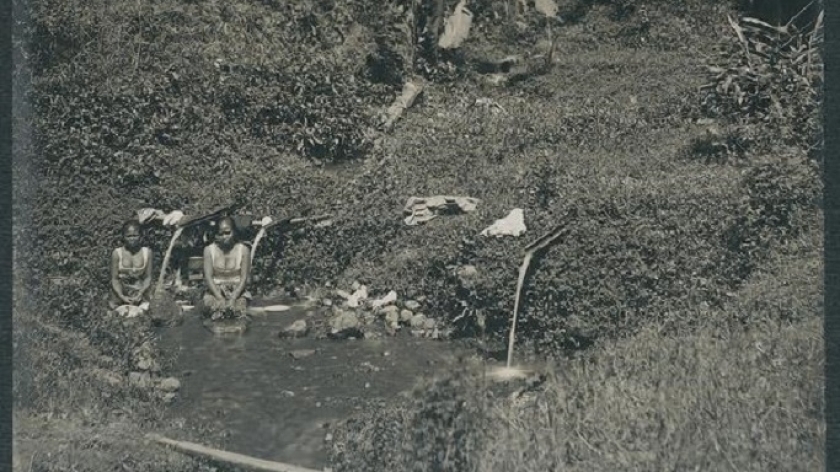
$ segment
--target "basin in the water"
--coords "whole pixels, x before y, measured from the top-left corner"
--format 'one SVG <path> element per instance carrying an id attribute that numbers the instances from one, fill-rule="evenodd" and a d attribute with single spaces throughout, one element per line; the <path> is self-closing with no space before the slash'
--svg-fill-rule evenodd
<path id="1" fill-rule="evenodd" d="M 366 401 L 391 399 L 401 392 L 412 388 L 418 377 L 432 373 L 466 350 L 442 341 L 403 337 L 363 340 L 280 339 L 276 333 L 296 319 L 308 319 L 306 308 L 287 302 L 292 308 L 267 316 L 252 316 L 249 328 L 243 335 L 217 336 L 205 329 L 197 315 L 189 312 L 183 325 L 162 332 L 161 347 L 177 355 L 175 374 L 190 372 L 188 376 L 181 374 L 180 400 L 171 408 L 192 421 L 230 432 L 224 449 L 261 458 L 315 468 L 327 466 L 326 423 L 333 424 L 353 413 Z"/>

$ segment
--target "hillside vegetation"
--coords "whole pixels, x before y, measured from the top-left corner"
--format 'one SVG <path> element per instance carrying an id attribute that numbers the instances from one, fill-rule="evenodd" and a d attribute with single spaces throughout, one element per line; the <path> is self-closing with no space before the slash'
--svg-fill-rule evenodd
<path id="1" fill-rule="evenodd" d="M 527 291 L 519 341 L 550 357 L 590 348 L 583 356 L 649 363 L 645 379 L 671 378 L 673 408 L 658 413 L 679 445 L 704 441 L 686 430 L 691 423 L 718 430 L 723 420 L 696 423 L 687 389 L 710 404 L 731 402 L 746 382 L 697 390 L 681 380 L 716 377 L 714 368 L 759 340 L 780 346 L 781 370 L 737 397 L 754 409 L 740 410 L 737 431 L 784 423 L 783 411 L 802 425 L 795 437 L 779 428 L 764 439 L 782 447 L 741 445 L 716 459 L 679 455 L 679 446 L 652 450 L 654 442 L 626 445 L 637 433 L 626 429 L 576 433 L 584 449 L 542 458 L 493 458 L 483 453 L 520 440 L 500 434 L 483 440 L 474 452 L 492 462 L 468 462 L 473 471 L 528 464 L 545 469 L 574 454 L 580 467 L 621 469 L 737 465 L 757 454 L 821 450 L 819 413 L 821 280 L 820 84 L 819 31 L 779 39 L 762 36 L 763 54 L 748 54 L 726 15 L 738 18 L 729 1 L 559 1 L 557 18 L 549 18 L 532 6 L 482 0 L 468 4 L 474 18 L 470 35 L 458 50 L 439 52 L 412 41 L 435 2 L 388 1 L 226 2 L 30 1 L 18 30 L 18 84 L 30 90 L 17 118 L 15 190 L 17 300 L 16 359 L 30 368 L 16 374 L 15 393 L 31 411 L 89 411 L 93 418 L 136 400 L 138 412 L 158 400 L 102 373 L 126 374 L 142 345 L 151 350 L 146 329 L 127 328 L 106 314 L 107 262 L 122 222 L 144 207 L 193 212 L 233 203 L 256 215 L 333 214 L 332 226 L 269 235 L 254 270 L 257 292 L 293 285 L 312 289 L 363 282 L 377 295 L 396 290 L 402 299 L 423 299 L 423 312 L 457 326 L 456 334 L 500 337 L 507 332 L 518 268 L 527 244 L 560 224 L 569 232 L 539 263 Z M 405 226 L 401 209 L 410 196 L 459 195 L 481 199 L 475 213 L 439 217 L 422 226 Z M 573 384 L 584 391 L 601 378 L 623 399 L 629 370 L 607 374 L 603 363 L 580 359 L 567 380 L 548 382 L 547 399 Z M 409 79 L 427 84 L 417 103 L 386 133 L 379 117 Z M 605 410 L 591 394 L 551 425 L 557 431 L 597 410 L 599 424 L 621 424 L 624 413 Z M 494 239 L 478 236 L 481 230 L 517 207 L 525 209 L 526 236 Z M 511 54 L 524 59 L 501 85 L 482 68 Z M 153 227 L 150 241 L 160 259 L 170 233 Z M 659 390 L 642 385 L 633 397 L 652 408 Z M 372 443 L 364 433 L 339 444 L 350 452 Z M 758 372 L 764 358 L 745 357 L 738 368 Z M 365 470 L 406 470 L 374 458 Z M 528 413 L 506 413 L 508 421 L 529 421 Z M 667 373 L 670 365 L 685 366 L 685 378 Z M 473 265 L 477 274 L 465 279 L 458 268 Z M 793 465 L 774 455 L 761 464 Z M 428 434 L 449 434 L 452 430 L 434 425 Z M 791 378 L 801 386 L 778 392 Z M 552 67 L 534 67 L 548 55 Z M 695 350 L 676 349 L 688 341 Z"/>

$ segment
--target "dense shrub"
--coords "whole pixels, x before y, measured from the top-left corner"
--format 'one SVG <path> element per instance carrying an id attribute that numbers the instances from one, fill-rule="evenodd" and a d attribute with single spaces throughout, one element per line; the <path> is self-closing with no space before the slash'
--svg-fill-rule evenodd
<path id="1" fill-rule="evenodd" d="M 729 122 L 756 128 L 759 135 L 758 141 L 767 150 L 778 144 L 800 147 L 817 153 L 821 147 L 822 131 L 821 118 L 822 60 L 821 56 L 822 22 L 820 17 L 814 19 L 801 30 L 792 25 L 788 29 L 774 28 L 745 20 L 734 24 L 720 43 L 717 53 L 710 59 L 708 73 L 711 83 L 706 86 L 703 96 L 703 110 L 711 116 L 721 118 Z"/>

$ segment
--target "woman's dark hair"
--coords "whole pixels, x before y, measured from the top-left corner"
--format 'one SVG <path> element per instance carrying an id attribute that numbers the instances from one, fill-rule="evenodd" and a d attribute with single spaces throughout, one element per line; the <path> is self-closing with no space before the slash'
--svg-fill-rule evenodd
<path id="1" fill-rule="evenodd" d="M 120 235 L 125 234 L 125 233 L 129 228 L 134 227 L 142 234 L 143 227 L 142 225 L 138 220 L 134 219 L 130 219 L 123 224 Z"/>
<path id="2" fill-rule="evenodd" d="M 236 223 L 233 217 L 229 216 L 224 216 L 217 221 L 215 228 L 214 234 L 218 234 L 219 229 L 223 222 L 227 222 L 230 225 L 232 233 L 235 239 L 238 239 L 239 233 Z"/>

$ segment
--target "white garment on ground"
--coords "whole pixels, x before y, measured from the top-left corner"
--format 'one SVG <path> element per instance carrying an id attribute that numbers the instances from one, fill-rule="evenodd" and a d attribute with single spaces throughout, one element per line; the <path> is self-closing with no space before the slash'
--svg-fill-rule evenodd
<path id="1" fill-rule="evenodd" d="M 416 225 L 430 220 L 435 218 L 441 214 L 453 214 L 468 213 L 474 211 L 480 200 L 470 197 L 444 196 L 434 196 L 426 198 L 414 197 L 409 198 L 403 210 L 404 214 L 408 215 L 404 220 L 407 225 Z"/>
<path id="2" fill-rule="evenodd" d="M 116 308 L 116 313 L 126 318 L 133 318 L 138 316 L 142 314 L 148 310 L 149 306 L 149 302 L 144 302 L 138 306 L 130 305 L 122 305 Z"/>
<path id="3" fill-rule="evenodd" d="M 505 218 L 498 220 L 481 232 L 481 236 L 504 236 L 508 235 L 513 236 L 518 236 L 522 234 L 526 231 L 526 227 L 524 223 L 524 213 L 522 209 L 517 208 L 512 210 Z"/>

